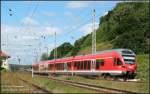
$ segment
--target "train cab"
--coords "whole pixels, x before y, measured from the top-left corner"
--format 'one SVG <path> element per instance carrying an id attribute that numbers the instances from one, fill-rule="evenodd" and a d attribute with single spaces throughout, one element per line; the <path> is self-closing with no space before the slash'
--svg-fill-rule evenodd
<path id="1" fill-rule="evenodd" d="M 123 68 L 125 69 L 124 73 L 125 75 L 130 77 L 133 78 L 135 77 L 136 73 L 137 66 L 136 57 L 135 53 L 131 50 L 127 49 L 119 49 L 118 52 L 120 53 L 122 61 L 121 59 L 120 61 L 122 68 Z"/>

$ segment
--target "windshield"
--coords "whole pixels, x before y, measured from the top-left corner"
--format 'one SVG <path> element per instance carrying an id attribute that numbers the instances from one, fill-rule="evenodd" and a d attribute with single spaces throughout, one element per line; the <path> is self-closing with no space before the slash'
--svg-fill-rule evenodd
<path id="1" fill-rule="evenodd" d="M 128 64 L 132 64 L 135 63 L 135 56 L 123 56 L 124 60 L 124 62 Z"/>
<path id="2" fill-rule="evenodd" d="M 124 59 L 124 62 L 128 64 L 134 64 L 135 62 L 135 60 L 129 59 Z"/>

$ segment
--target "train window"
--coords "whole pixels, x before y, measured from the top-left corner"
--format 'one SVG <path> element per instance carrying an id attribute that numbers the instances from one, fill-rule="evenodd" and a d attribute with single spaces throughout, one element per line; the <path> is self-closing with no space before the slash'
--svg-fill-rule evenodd
<path id="1" fill-rule="evenodd" d="M 97 59 L 96 62 L 96 69 L 100 67 L 98 66 L 104 66 L 104 60 L 102 59 Z M 97 62 L 98 62 L 98 63 L 97 64 Z"/>
<path id="2" fill-rule="evenodd" d="M 80 61 L 79 64 L 80 65 L 79 68 L 81 71 L 82 67 L 82 61 Z"/>
<path id="3" fill-rule="evenodd" d="M 55 64 L 55 70 L 58 70 L 59 69 L 59 65 L 57 64 Z"/>
<path id="4" fill-rule="evenodd" d="M 122 63 L 120 59 L 118 57 L 117 59 L 117 65 L 122 65 Z"/>
<path id="5" fill-rule="evenodd" d="M 59 70 L 60 66 L 60 64 L 56 64 L 56 69 Z"/>
<path id="6" fill-rule="evenodd" d="M 81 64 L 80 70 L 81 69 L 82 71 L 83 67 L 83 61 L 80 62 Z"/>
<path id="7" fill-rule="evenodd" d="M 72 69 L 71 68 L 71 62 L 68 62 L 67 65 L 68 70 Z"/>
<path id="8" fill-rule="evenodd" d="M 75 62 L 75 66 L 77 70 L 78 68 L 78 62 Z"/>
<path id="9" fill-rule="evenodd" d="M 87 62 L 88 61 L 84 61 L 84 68 L 86 71 Z"/>
<path id="10" fill-rule="evenodd" d="M 67 63 L 64 63 L 64 69 L 67 70 Z"/>
<path id="11" fill-rule="evenodd" d="M 125 63 L 130 64 L 131 64 L 135 63 L 135 59 L 124 59 Z"/>
<path id="12" fill-rule="evenodd" d="M 52 70 L 53 66 L 53 64 L 49 64 L 48 66 L 48 70 Z"/>
<path id="13" fill-rule="evenodd" d="M 114 65 L 117 65 L 117 60 L 118 59 L 114 58 Z"/>
<path id="14" fill-rule="evenodd" d="M 62 62 L 60 65 L 60 70 L 64 70 L 64 64 Z"/>
<path id="15" fill-rule="evenodd" d="M 76 68 L 79 69 L 79 64 L 80 63 L 76 62 Z"/>
<path id="16" fill-rule="evenodd" d="M 80 69 L 81 64 L 78 60 L 76 63 L 75 61 L 75 65 L 78 71 L 79 68 Z"/>
<path id="17" fill-rule="evenodd" d="M 96 69 L 99 69 L 100 65 L 100 62 L 96 62 Z"/>
<path id="18" fill-rule="evenodd" d="M 80 71 L 81 67 L 81 62 L 79 60 L 78 64 L 78 68 Z"/>
<path id="19" fill-rule="evenodd" d="M 75 61 L 74 63 L 74 67 L 76 67 L 77 66 Z"/>
<path id="20" fill-rule="evenodd" d="M 62 70 L 64 70 L 64 63 L 62 63 L 61 68 L 62 66 Z"/>
<path id="21" fill-rule="evenodd" d="M 100 66 L 104 66 L 104 62 L 99 63 L 102 65 Z"/>
<path id="22" fill-rule="evenodd" d="M 124 50 L 126 51 L 122 51 L 123 54 L 132 54 L 132 52 L 130 51 Z"/>
<path id="23" fill-rule="evenodd" d="M 91 62 L 92 61 L 87 61 L 87 69 L 90 70 Z"/>
<path id="24" fill-rule="evenodd" d="M 39 68 L 39 66 L 33 66 L 33 70 L 38 70 Z"/>

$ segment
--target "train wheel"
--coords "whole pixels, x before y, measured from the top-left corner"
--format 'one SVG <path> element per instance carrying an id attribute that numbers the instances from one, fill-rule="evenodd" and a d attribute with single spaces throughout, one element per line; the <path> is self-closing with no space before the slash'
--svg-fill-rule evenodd
<path id="1" fill-rule="evenodd" d="M 127 72 L 124 76 L 123 80 L 126 81 L 129 77 L 129 72 Z"/>
<path id="2" fill-rule="evenodd" d="M 134 74 L 130 74 L 129 77 L 130 79 L 134 79 L 136 75 Z"/>
<path id="3" fill-rule="evenodd" d="M 116 76 L 112 76 L 112 80 L 117 80 L 117 77 Z"/>
<path id="4" fill-rule="evenodd" d="M 110 79 L 112 78 L 110 74 L 109 73 L 105 73 L 107 74 L 104 74 L 104 78 L 109 80 Z"/>

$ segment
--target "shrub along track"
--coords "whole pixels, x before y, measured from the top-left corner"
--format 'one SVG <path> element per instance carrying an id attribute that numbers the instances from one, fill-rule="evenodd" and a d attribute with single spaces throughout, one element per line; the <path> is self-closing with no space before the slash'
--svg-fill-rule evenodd
<path id="1" fill-rule="evenodd" d="M 137 81 L 132 81 L 136 79 L 130 79 L 124 80 L 122 77 L 122 79 L 110 77 L 111 78 L 98 77 L 84 77 L 90 79 L 94 79 L 106 81 L 111 81 L 118 82 L 131 83 L 149 83 L 145 81 L 138 81 L 138 78 Z"/>
<path id="2" fill-rule="evenodd" d="M 62 80 L 58 79 L 56 79 L 52 77 L 50 77 L 51 80 L 55 80 L 55 81 L 67 84 L 78 87 L 85 88 L 98 91 L 108 93 L 137 93 L 135 92 L 134 92 L 123 90 L 116 89 L 103 87 L 102 86 L 98 86 L 84 83 L 79 82 L 81 83 L 77 82 L 71 81 Z"/>

